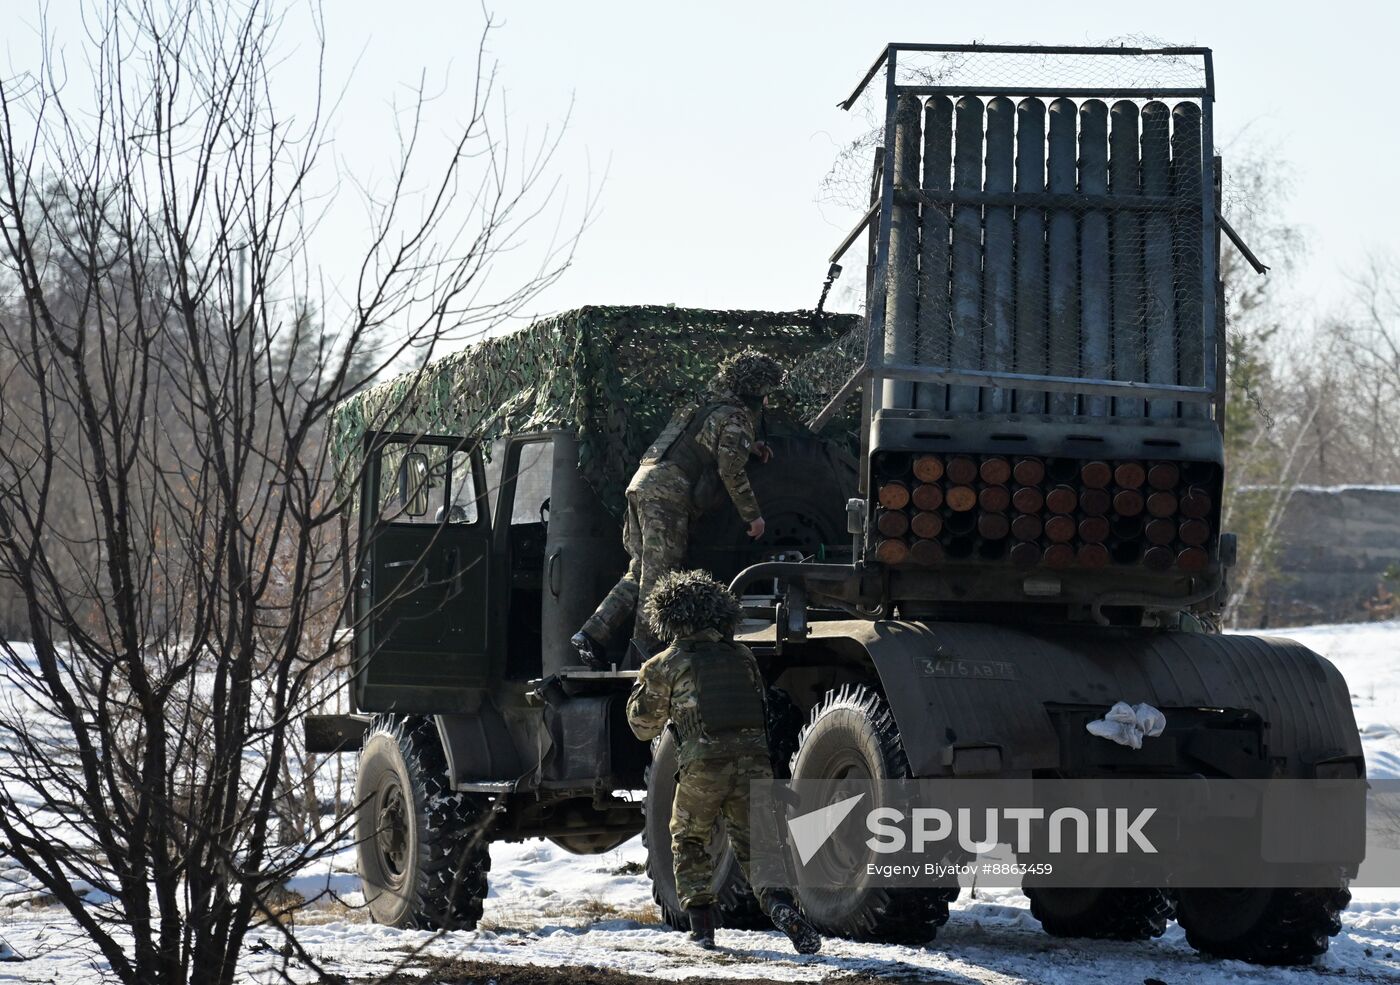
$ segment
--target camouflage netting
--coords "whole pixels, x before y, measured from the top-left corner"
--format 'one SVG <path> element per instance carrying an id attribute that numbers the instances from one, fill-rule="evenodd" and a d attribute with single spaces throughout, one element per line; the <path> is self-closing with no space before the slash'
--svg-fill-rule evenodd
<path id="1" fill-rule="evenodd" d="M 383 431 L 467 437 L 486 446 L 499 437 L 556 428 L 575 430 L 580 440 L 579 467 L 612 511 L 622 514 L 624 488 L 649 442 L 659 432 L 676 404 L 709 386 L 723 357 L 742 347 L 752 347 L 776 356 L 788 371 L 788 385 L 773 403 L 805 420 L 815 414 L 859 366 L 865 339 L 857 316 L 803 312 L 722 311 L 665 307 L 603 307 L 589 306 L 540 321 L 513 333 L 488 339 L 377 386 L 339 405 L 332 418 L 331 446 L 343 476 L 355 476 L 366 433 Z"/>

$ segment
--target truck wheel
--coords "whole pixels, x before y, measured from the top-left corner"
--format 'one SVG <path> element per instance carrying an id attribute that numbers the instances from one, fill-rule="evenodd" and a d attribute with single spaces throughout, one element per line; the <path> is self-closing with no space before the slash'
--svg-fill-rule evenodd
<path id="1" fill-rule="evenodd" d="M 643 841 L 647 851 L 647 873 L 652 883 L 652 893 L 666 923 L 677 929 L 688 930 L 690 924 L 678 899 L 669 826 L 676 785 L 677 755 L 674 737 L 668 730 L 653 744 L 651 764 L 647 768 L 647 787 Z M 731 928 L 757 929 L 769 926 L 729 845 L 721 825 L 717 825 L 710 844 L 710 855 L 716 862 L 712 885 L 719 910 L 719 925 Z"/>
<path id="2" fill-rule="evenodd" d="M 829 693 L 814 710 L 799 739 L 799 748 L 792 762 L 791 773 L 794 780 L 831 779 L 873 780 L 900 779 L 910 776 L 907 759 L 891 712 L 882 697 L 868 686 L 848 685 Z M 824 932 L 863 941 L 914 944 L 926 943 L 948 919 L 948 904 L 958 896 L 958 886 L 898 889 L 857 883 L 841 890 L 798 889 L 803 911 Z"/>
<path id="3" fill-rule="evenodd" d="M 1049 935 L 1060 937 L 1131 941 L 1148 940 L 1162 935 L 1174 912 L 1174 904 L 1170 896 L 1158 888 L 1044 888 L 1028 887 L 1024 890 L 1031 902 L 1031 912 Z"/>
<path id="4" fill-rule="evenodd" d="M 725 503 L 697 520 L 691 531 L 688 561 L 691 567 L 704 568 L 726 583 L 744 568 L 777 552 L 795 552 L 809 557 L 819 552 L 823 545 L 847 542 L 845 504 L 856 491 L 859 471 L 854 460 L 827 442 L 809 433 L 801 424 L 780 425 L 775 414 L 767 440 L 775 454 L 771 464 L 749 468 L 749 477 L 758 502 L 762 503 L 767 525 L 765 535 L 756 542 L 748 538 L 746 528 L 726 496 Z M 780 427 L 791 428 L 787 433 L 772 433 Z"/>
<path id="5" fill-rule="evenodd" d="M 358 867 L 369 912 L 374 922 L 395 927 L 429 929 L 473 929 L 481 917 L 491 859 L 485 830 L 491 816 L 483 804 L 452 792 L 448 786 L 445 758 L 432 719 L 376 716 L 365 735 L 360 755 L 356 788 L 356 803 L 361 804 L 356 821 Z"/>
<path id="6" fill-rule="evenodd" d="M 1205 954 L 1269 965 L 1303 965 L 1327 951 L 1330 938 L 1341 931 L 1340 915 L 1350 901 L 1351 893 L 1344 886 L 1334 889 L 1321 888 L 1185 889 L 1178 891 L 1177 918 L 1191 946 Z"/>

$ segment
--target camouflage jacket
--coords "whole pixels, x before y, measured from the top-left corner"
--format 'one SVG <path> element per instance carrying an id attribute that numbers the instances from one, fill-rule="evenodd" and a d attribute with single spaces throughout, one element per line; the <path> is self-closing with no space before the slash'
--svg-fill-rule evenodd
<path id="1" fill-rule="evenodd" d="M 642 467 L 674 463 L 690 476 L 692 508 L 695 513 L 707 512 L 715 506 L 715 476 L 720 481 L 743 521 L 748 523 L 763 515 L 745 470 L 755 441 L 756 416 L 741 399 L 731 394 L 712 394 L 697 410 L 694 403 L 680 409 L 642 459 Z M 703 419 L 695 420 L 695 414 L 704 414 Z"/>
<path id="2" fill-rule="evenodd" d="M 642 667 L 627 704 L 628 721 L 635 735 L 644 742 L 656 738 L 671 722 L 676 728 L 679 746 L 678 757 L 680 765 L 699 759 L 753 757 L 768 761 L 769 750 L 765 724 L 765 683 L 750 649 L 711 630 L 679 640 L 647 661 Z"/>

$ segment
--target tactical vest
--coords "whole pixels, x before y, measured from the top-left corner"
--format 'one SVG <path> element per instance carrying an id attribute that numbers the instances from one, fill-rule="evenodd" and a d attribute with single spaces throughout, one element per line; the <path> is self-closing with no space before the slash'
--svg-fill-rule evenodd
<path id="1" fill-rule="evenodd" d="M 677 644 L 686 655 L 695 699 L 694 708 L 686 707 L 674 719 L 682 741 L 699 738 L 719 741 L 742 732 L 756 732 L 758 736 L 766 736 L 765 686 L 751 657 L 734 644 L 721 641 L 685 641 Z"/>
<path id="2" fill-rule="evenodd" d="M 710 414 L 728 404 L 713 401 L 704 403 L 693 401 L 679 408 L 642 459 L 642 465 L 653 465 L 665 462 L 677 465 L 694 486 L 706 473 L 715 469 L 716 462 L 713 453 L 698 442 L 698 434 Z"/>

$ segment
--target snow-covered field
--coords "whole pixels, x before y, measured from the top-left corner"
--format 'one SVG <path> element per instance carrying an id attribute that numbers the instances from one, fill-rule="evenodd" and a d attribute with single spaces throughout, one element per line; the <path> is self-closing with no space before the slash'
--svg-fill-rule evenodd
<path id="1" fill-rule="evenodd" d="M 1330 953 L 1310 968 L 1290 970 L 1203 959 L 1190 949 L 1174 924 L 1162 939 L 1146 943 L 1067 942 L 1045 936 L 1029 913 L 1027 900 L 1015 890 L 965 891 L 937 940 L 922 948 L 867 945 L 831 939 L 817 956 L 799 957 L 778 934 L 721 930 L 721 951 L 708 955 L 660 924 L 643 874 L 644 851 L 637 840 L 603 856 L 574 857 L 545 842 L 493 846 L 492 890 L 480 930 L 440 935 L 373 927 L 355 907 L 359 900 L 352 858 L 343 854 L 321 872 L 305 876 L 295 888 L 309 897 L 328 887 L 338 896 L 303 915 L 298 933 L 302 945 L 330 971 L 364 982 L 402 965 L 442 981 L 471 980 L 460 963 L 444 978 L 443 959 L 570 968 L 567 981 L 591 982 L 605 969 L 670 980 L 698 977 L 777 981 L 817 981 L 845 977 L 964 983 L 1169 983 L 1275 983 L 1335 980 L 1363 982 L 1400 981 L 1400 890 L 1358 889 Z M 1400 779 L 1400 622 L 1280 630 L 1335 661 L 1348 680 L 1371 777 Z M 100 964 L 59 910 L 29 904 L 0 908 L 0 935 L 23 960 L 0 963 L 0 982 L 59 982 L 74 985 L 105 981 Z M 249 981 L 269 976 L 281 937 L 256 931 L 247 961 Z"/>

